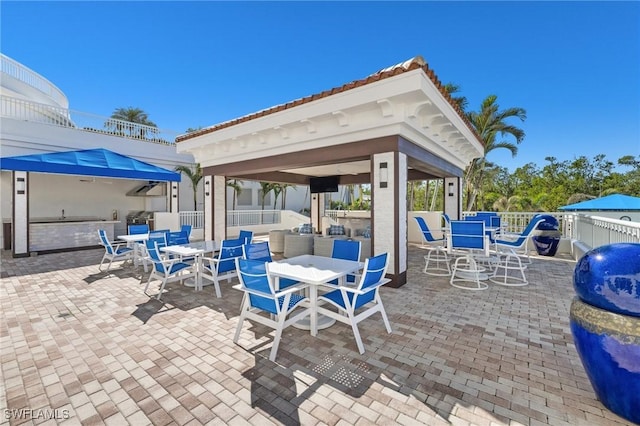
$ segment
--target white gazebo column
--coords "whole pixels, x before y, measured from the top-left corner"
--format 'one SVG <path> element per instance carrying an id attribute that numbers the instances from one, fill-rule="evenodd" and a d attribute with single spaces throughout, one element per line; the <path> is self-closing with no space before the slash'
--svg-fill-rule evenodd
<path id="1" fill-rule="evenodd" d="M 457 220 L 462 219 L 462 204 L 461 183 L 461 179 L 458 177 L 444 177 L 444 206 L 443 211 L 453 220 Z"/>
<path id="2" fill-rule="evenodd" d="M 28 225 L 29 215 L 29 205 L 28 200 L 29 196 L 28 173 L 23 171 L 15 171 L 12 173 L 13 183 L 13 201 L 12 224 L 12 253 L 13 257 L 24 257 L 29 256 L 29 229 Z"/>
<path id="3" fill-rule="evenodd" d="M 322 225 L 322 218 L 325 213 L 325 193 L 315 193 L 311 195 L 311 219 L 312 227 L 314 227 L 317 232 L 321 233 L 324 231 L 321 229 Z"/>
<path id="4" fill-rule="evenodd" d="M 168 199 L 168 211 L 172 213 L 179 213 L 179 193 L 178 189 L 179 185 L 179 182 L 167 182 L 168 188 L 169 186 L 169 191 L 167 191 Z"/>
<path id="5" fill-rule="evenodd" d="M 406 283 L 407 259 L 407 214 L 406 197 L 407 175 L 407 158 L 405 154 L 398 152 L 388 152 L 373 155 L 371 172 L 372 182 L 372 196 L 373 200 L 372 213 L 372 234 L 373 254 L 377 255 L 387 251 L 389 255 L 389 263 L 387 275 L 392 281 L 389 285 L 393 287 L 399 287 Z"/>
<path id="6" fill-rule="evenodd" d="M 208 227 L 205 223 L 205 240 L 216 240 L 220 241 L 226 238 L 226 219 L 227 215 L 226 208 L 226 176 L 208 176 L 211 180 L 209 185 L 205 182 L 205 222 L 207 219 L 211 222 Z M 207 206 L 211 209 L 208 215 L 206 209 Z M 210 192 L 207 187 L 212 187 Z M 210 199 L 208 202 L 207 197 Z M 209 192 L 209 196 L 206 195 Z"/>

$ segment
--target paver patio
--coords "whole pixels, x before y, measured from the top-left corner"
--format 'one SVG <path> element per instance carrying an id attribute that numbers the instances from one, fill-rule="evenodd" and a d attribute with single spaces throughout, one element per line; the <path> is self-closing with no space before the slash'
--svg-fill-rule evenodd
<path id="1" fill-rule="evenodd" d="M 451 288 L 446 279 L 422 274 L 424 250 L 411 246 L 409 253 L 408 283 L 399 289 L 382 288 L 382 297 L 394 332 L 388 335 L 378 314 L 363 322 L 360 327 L 366 351 L 359 355 L 350 328 L 339 323 L 312 337 L 305 330 L 286 328 L 275 364 L 268 360 L 272 331 L 262 326 L 245 324 L 239 346 L 232 343 L 242 294 L 223 283 L 223 299 L 217 299 L 211 286 L 198 293 L 177 283 L 169 284 L 163 303 L 151 299 L 142 292 L 147 275 L 141 269 L 117 263 L 109 273 L 97 271 L 103 250 L 90 250 L 14 259 L 3 252 L 1 270 L 1 302 L 2 424 L 97 424 L 120 425 L 214 424 L 361 425 L 371 424 L 542 425 L 631 425 L 605 408 L 595 396 L 575 350 L 568 323 L 574 262 L 552 258 L 536 258 L 527 273 L 531 285 L 511 289 L 494 285 L 479 293 Z"/>

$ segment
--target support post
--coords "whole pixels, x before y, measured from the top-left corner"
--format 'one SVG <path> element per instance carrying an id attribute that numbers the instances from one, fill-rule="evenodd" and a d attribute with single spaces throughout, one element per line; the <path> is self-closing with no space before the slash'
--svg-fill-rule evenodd
<path id="1" fill-rule="evenodd" d="M 462 219 L 462 205 L 461 182 L 461 178 L 457 177 L 444 177 L 444 197 L 443 210 L 451 219 L 456 220 Z"/>
<path id="2" fill-rule="evenodd" d="M 29 176 L 28 172 L 20 171 L 12 171 L 13 198 L 12 221 L 12 257 L 26 257 L 30 255 L 29 248 Z"/>
<path id="3" fill-rule="evenodd" d="M 407 184 L 407 155 L 399 152 L 389 152 L 373 155 L 371 160 L 372 192 L 372 238 L 373 256 L 385 252 L 389 252 L 389 265 L 386 276 L 391 279 L 390 287 L 400 287 L 406 283 L 407 263 L 408 265 L 406 188 Z"/>

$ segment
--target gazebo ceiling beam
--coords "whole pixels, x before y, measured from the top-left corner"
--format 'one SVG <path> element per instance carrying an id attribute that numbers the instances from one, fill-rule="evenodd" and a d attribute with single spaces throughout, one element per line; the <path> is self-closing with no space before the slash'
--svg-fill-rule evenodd
<path id="1" fill-rule="evenodd" d="M 397 150 L 398 146 L 397 135 L 343 144 L 338 151 L 335 147 L 316 148 L 300 152 L 295 152 L 246 160 L 237 162 L 205 167 L 203 171 L 204 175 L 219 175 L 223 176 L 239 174 L 250 174 L 323 165 L 353 161 L 368 160 L 372 154 L 383 152 L 389 152 Z"/>
<path id="2" fill-rule="evenodd" d="M 227 176 L 228 179 L 233 179 L 257 181 L 284 183 L 300 185 L 309 185 L 309 177 L 301 174 L 274 171 L 272 172 L 267 172 L 248 174 L 235 174 L 231 176 Z"/>

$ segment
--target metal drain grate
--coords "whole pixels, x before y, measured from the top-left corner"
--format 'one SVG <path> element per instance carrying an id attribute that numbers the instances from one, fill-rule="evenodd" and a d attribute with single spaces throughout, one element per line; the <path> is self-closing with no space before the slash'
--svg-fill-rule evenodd
<path id="1" fill-rule="evenodd" d="M 359 373 L 361 372 L 365 374 L 370 371 L 369 367 L 366 363 L 360 362 L 354 365 L 351 361 L 351 359 L 345 356 L 340 356 L 336 361 L 330 357 L 325 357 L 323 361 L 314 368 L 313 371 L 339 383 L 349 388 L 354 388 L 361 384 L 365 377 Z"/>

